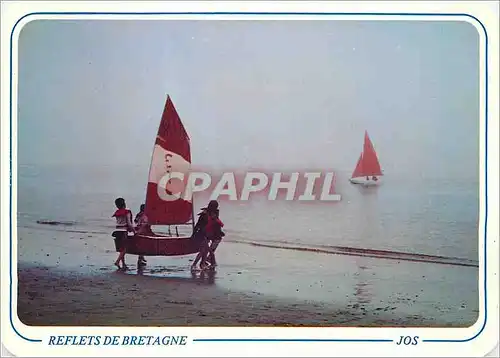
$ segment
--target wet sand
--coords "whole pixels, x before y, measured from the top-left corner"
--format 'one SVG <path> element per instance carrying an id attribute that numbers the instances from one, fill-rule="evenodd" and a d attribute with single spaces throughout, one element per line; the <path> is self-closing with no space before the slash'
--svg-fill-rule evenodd
<path id="1" fill-rule="evenodd" d="M 229 292 L 214 285 L 209 276 L 201 277 L 199 273 L 191 279 L 156 277 L 143 277 L 116 272 L 99 275 L 86 275 L 61 271 L 40 267 L 32 267 L 19 269 L 19 289 L 18 314 L 21 321 L 28 325 L 45 325 L 138 326 L 319 326 L 343 325 L 358 326 L 428 325 L 431 321 L 418 316 L 392 317 L 384 311 L 369 312 L 351 307 L 337 307 L 325 304 L 297 302 L 269 297 L 261 297 L 250 294 Z"/>
<path id="2" fill-rule="evenodd" d="M 478 268 L 350 256 L 278 250 L 224 241 L 218 249 L 219 266 L 214 276 L 192 276 L 189 269 L 191 257 L 149 257 L 147 267 L 142 271 L 136 270 L 134 256 L 127 256 L 127 262 L 131 270 L 126 273 L 116 271 L 112 264 L 117 257 L 111 237 L 107 233 L 91 232 L 76 232 L 44 226 L 18 229 L 19 284 L 18 307 L 19 318 L 27 325 L 154 325 L 169 326 L 182 325 L 205 326 L 257 325 L 365 326 L 393 326 L 466 327 L 475 323 L 478 314 L 477 281 Z"/>

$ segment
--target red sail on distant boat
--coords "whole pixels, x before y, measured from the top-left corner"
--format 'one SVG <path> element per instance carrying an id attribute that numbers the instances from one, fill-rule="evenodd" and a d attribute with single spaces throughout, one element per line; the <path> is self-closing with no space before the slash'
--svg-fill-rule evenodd
<path id="1" fill-rule="evenodd" d="M 359 158 L 350 180 L 352 183 L 357 184 L 363 183 L 364 184 L 376 182 L 379 181 L 377 177 L 383 175 L 381 167 L 375 150 L 367 131 L 365 131 L 363 150 Z M 369 178 L 362 182 L 359 179 L 363 180 L 363 178 Z"/>
<path id="2" fill-rule="evenodd" d="M 362 162 L 363 160 L 363 153 L 360 154 L 357 164 L 352 175 L 352 178 L 363 176 Z"/>
<path id="3" fill-rule="evenodd" d="M 194 228 L 194 218 L 192 196 L 189 188 L 185 189 L 191 163 L 190 139 L 183 125 L 171 99 L 168 95 L 155 141 L 149 172 L 145 204 L 145 211 L 150 225 L 168 225 L 169 233 L 156 234 L 152 232 L 147 234 L 137 233 L 126 242 L 127 248 L 127 253 L 132 254 L 150 256 L 172 256 L 192 254 L 199 252 L 199 244 L 188 235 L 179 235 L 178 226 L 188 225 Z M 169 178 L 172 173 L 184 173 L 184 181 Z M 115 239 L 116 251 L 120 250 L 120 243 Z M 175 234 L 171 233 L 170 226 L 175 226 Z"/>

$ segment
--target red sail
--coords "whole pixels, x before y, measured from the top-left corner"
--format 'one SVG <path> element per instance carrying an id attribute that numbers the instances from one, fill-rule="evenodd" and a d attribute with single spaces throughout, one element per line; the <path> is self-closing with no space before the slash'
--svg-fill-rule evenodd
<path id="1" fill-rule="evenodd" d="M 374 176 L 379 176 L 383 175 L 375 150 L 371 141 L 366 130 L 365 132 L 363 151 L 360 156 L 357 163 L 355 168 L 352 174 L 352 178 Z"/>
<path id="2" fill-rule="evenodd" d="M 185 187 L 191 164 L 190 139 L 169 96 L 167 96 L 166 102 L 154 146 L 149 174 L 145 206 L 145 211 L 151 225 L 163 225 L 184 224 L 192 220 L 192 201 L 190 195 L 185 195 Z M 180 173 L 185 176 L 183 181 L 169 177 L 175 173 Z"/>
<path id="3" fill-rule="evenodd" d="M 362 174 L 364 176 L 379 176 L 383 175 L 381 169 L 376 152 L 370 139 L 367 132 L 365 132 L 364 145 L 363 151 Z"/>
<path id="4" fill-rule="evenodd" d="M 352 178 L 360 177 L 363 176 L 363 170 L 362 165 L 363 157 L 363 153 L 361 153 L 359 157 L 358 161 L 354 170 L 352 174 Z"/>

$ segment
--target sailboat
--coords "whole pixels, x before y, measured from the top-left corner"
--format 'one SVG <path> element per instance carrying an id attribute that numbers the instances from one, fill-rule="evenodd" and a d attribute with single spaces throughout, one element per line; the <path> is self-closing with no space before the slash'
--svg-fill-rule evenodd
<path id="1" fill-rule="evenodd" d="M 362 184 L 368 186 L 373 185 L 377 185 L 379 182 L 379 177 L 383 175 L 377 155 L 373 145 L 371 141 L 367 131 L 365 131 L 363 150 L 359 157 L 355 168 L 350 179 L 349 179 L 351 183 L 356 184 Z"/>
<path id="2" fill-rule="evenodd" d="M 183 125 L 171 99 L 168 95 L 167 97 L 153 149 L 146 192 L 145 211 L 151 227 L 155 225 L 168 227 L 168 233 L 156 233 L 152 231 L 146 234 L 136 234 L 125 242 L 127 253 L 148 256 L 173 256 L 193 254 L 199 252 L 199 243 L 191 238 L 194 227 L 194 217 L 192 195 L 183 195 L 175 200 L 165 200 L 166 195 L 179 192 L 175 187 L 175 182 L 169 179 L 168 173 L 182 173 L 187 177 L 190 169 L 191 159 L 190 139 Z M 180 235 L 177 227 L 187 227 L 191 229 L 191 235 Z M 120 251 L 119 242 L 115 239 L 116 251 Z M 172 227 L 175 227 L 175 233 L 172 233 Z"/>

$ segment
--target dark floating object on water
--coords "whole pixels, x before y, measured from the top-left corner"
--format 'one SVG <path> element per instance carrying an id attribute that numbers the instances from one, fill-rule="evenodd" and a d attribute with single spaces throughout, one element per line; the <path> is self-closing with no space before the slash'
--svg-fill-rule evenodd
<path id="1" fill-rule="evenodd" d="M 43 225 L 64 226 L 72 226 L 76 223 L 71 222 L 59 221 L 41 220 L 37 220 L 36 223 L 39 224 Z"/>

